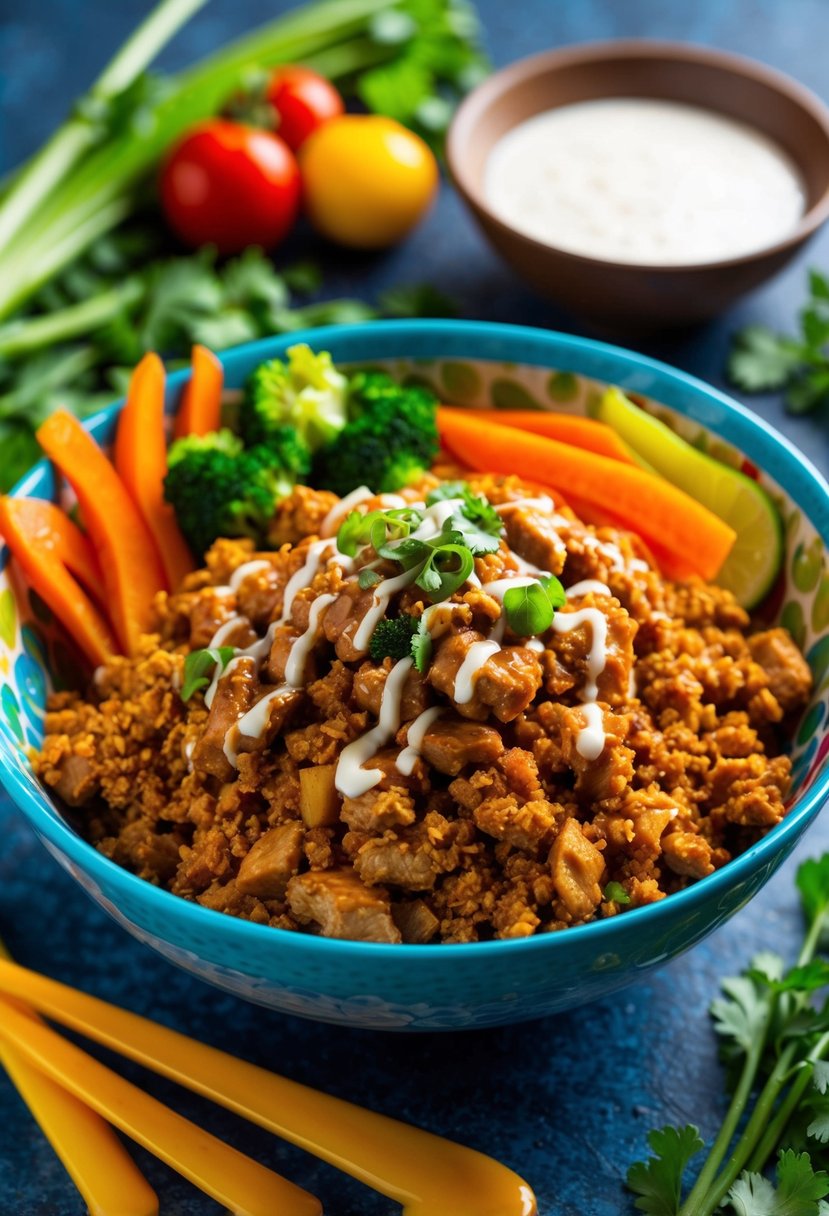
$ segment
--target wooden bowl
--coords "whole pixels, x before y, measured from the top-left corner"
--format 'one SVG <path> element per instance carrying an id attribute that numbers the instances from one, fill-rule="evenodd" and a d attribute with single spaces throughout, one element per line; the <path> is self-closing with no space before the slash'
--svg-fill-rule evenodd
<path id="1" fill-rule="evenodd" d="M 455 185 L 491 244 L 525 280 L 547 297 L 599 325 L 623 330 L 660 328 L 696 322 L 711 317 L 780 270 L 829 217 L 829 110 L 817 97 L 789 77 L 747 58 L 699 46 L 646 40 L 628 40 L 588 44 L 546 52 L 519 61 L 493 75 L 470 94 L 458 109 L 447 138 L 447 158 Z M 787 238 L 758 251 L 725 260 L 683 265 L 643 265 L 608 261 L 569 252 L 521 233 L 493 213 L 484 195 L 484 172 L 489 153 L 500 137 L 522 121 L 549 109 L 580 101 L 612 97 L 656 98 L 706 107 L 747 123 L 780 144 L 800 170 L 806 189 L 806 209 L 799 223 Z"/>

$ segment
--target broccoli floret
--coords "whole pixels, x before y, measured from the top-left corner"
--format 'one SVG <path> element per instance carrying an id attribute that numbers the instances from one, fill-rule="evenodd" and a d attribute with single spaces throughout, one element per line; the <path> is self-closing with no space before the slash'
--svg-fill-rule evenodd
<path id="1" fill-rule="evenodd" d="M 168 470 L 164 484 L 164 498 L 173 506 L 179 525 L 194 553 L 202 555 L 219 536 L 250 536 L 262 542 L 277 503 L 290 492 L 294 483 L 293 474 L 283 468 L 274 452 L 263 444 L 245 450 L 242 441 L 227 429 L 201 436 L 188 436 L 175 442 L 168 453 Z"/>
<path id="2" fill-rule="evenodd" d="M 273 429 L 264 445 L 271 451 L 277 464 L 296 480 L 306 479 L 311 469 L 312 457 L 310 447 L 293 425 L 284 425 Z"/>
<path id="3" fill-rule="evenodd" d="M 328 352 L 315 353 L 305 344 L 299 344 L 287 349 L 287 362 L 276 359 L 264 363 L 255 369 L 249 378 L 239 414 L 239 429 L 247 445 L 280 443 L 286 425 L 295 428 L 301 441 L 313 452 L 331 441 L 347 421 L 346 399 L 348 383 L 346 377 L 337 371 Z"/>
<path id="4" fill-rule="evenodd" d="M 370 657 L 379 664 L 387 657 L 397 661 L 411 655 L 412 647 L 412 639 L 418 628 L 418 622 L 411 615 L 404 615 L 391 619 L 384 618 L 379 621 L 372 635 L 369 646 Z"/>
<path id="5" fill-rule="evenodd" d="M 404 387 L 392 382 L 374 397 L 359 398 L 359 414 L 341 430 L 336 440 L 317 453 L 313 466 L 314 484 L 344 496 L 361 485 L 367 484 L 378 493 L 394 491 L 415 480 L 433 463 L 439 449 L 436 415 L 437 401 L 432 393 L 420 388 Z"/>

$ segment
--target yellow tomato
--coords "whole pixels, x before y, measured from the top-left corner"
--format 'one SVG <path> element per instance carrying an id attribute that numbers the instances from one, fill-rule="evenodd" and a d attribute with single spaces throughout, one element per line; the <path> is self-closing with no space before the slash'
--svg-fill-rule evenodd
<path id="1" fill-rule="evenodd" d="M 321 125 L 302 145 L 299 155 L 305 202 L 311 222 L 323 236 L 341 244 L 359 248 L 381 248 L 399 241 L 420 220 L 432 200 L 438 184 L 438 169 L 434 156 L 422 139 L 393 119 L 375 115 L 340 115 Z"/>

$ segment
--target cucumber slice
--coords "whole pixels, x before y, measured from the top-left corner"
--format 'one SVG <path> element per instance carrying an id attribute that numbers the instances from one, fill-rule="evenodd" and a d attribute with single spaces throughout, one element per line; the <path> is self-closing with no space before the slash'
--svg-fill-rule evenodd
<path id="1" fill-rule="evenodd" d="M 664 424 L 635 405 L 617 387 L 611 387 L 602 395 L 597 417 L 613 428 L 637 455 L 656 471 L 731 525 L 737 533 L 737 541 L 716 578 L 717 584 L 732 591 L 740 604 L 749 610 L 760 603 L 772 586 L 783 561 L 783 528 L 779 512 L 767 492 L 753 480 L 699 451 L 677 435 Z"/>

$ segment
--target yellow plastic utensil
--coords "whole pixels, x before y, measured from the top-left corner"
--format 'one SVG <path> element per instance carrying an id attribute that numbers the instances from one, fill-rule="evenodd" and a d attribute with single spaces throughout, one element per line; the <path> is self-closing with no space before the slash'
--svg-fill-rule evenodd
<path id="1" fill-rule="evenodd" d="M 30 1063 L 238 1216 L 321 1216 L 322 1207 L 315 1197 L 190 1122 L 100 1063 L 42 1023 L 35 1022 L 7 1002 L 0 1018 L 0 1038 L 14 1047 Z M 6 961 L 3 966 L 16 966 Z"/>
<path id="2" fill-rule="evenodd" d="M 158 1216 L 157 1196 L 109 1125 L 86 1105 L 35 1068 L 18 1050 L 0 1038 L 0 1062 L 62 1162 L 84 1200 L 91 1216 Z M 19 1013 L 40 1024 L 38 1016 L 24 1005 L 3 1000 L 0 1004 L 0 1024 L 4 1023 L 7 1010 L 12 1006 Z M 10 956 L 0 940 L 0 958 L 9 960 Z"/>
<path id="3" fill-rule="evenodd" d="M 26 1000 L 41 1012 L 247 1118 L 330 1163 L 403 1205 L 405 1216 L 536 1216 L 536 1201 L 530 1186 L 513 1171 L 479 1152 L 283 1078 L 184 1035 L 9 962 L 0 960 L 0 990 Z"/>

